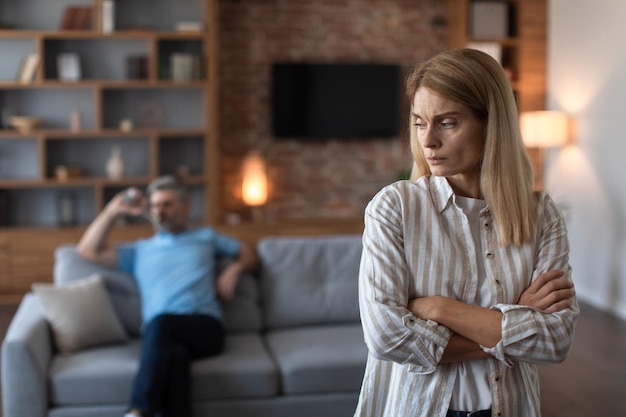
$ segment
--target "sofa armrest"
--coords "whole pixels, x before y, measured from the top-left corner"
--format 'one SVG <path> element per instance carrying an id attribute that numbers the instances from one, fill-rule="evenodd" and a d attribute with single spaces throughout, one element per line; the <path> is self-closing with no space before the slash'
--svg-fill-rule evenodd
<path id="1" fill-rule="evenodd" d="M 30 293 L 25 296 L 12 320 L 2 345 L 2 389 L 3 417 L 44 417 L 48 407 L 47 384 L 47 372 L 53 353 L 53 345 L 48 323 L 43 315 L 40 303 L 34 294 Z"/>

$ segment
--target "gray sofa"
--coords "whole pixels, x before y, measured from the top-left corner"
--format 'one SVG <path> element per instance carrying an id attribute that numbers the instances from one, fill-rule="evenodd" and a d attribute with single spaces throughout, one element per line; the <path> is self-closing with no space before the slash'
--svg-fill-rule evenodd
<path id="1" fill-rule="evenodd" d="M 360 235 L 312 237 L 268 237 L 259 241 L 257 248 L 261 262 L 259 274 L 242 276 L 234 300 L 225 305 L 225 324 L 228 332 L 225 352 L 220 356 L 195 362 L 192 367 L 192 399 L 194 416 L 229 417 L 263 416 L 272 417 L 347 417 L 352 415 L 356 405 L 367 354 L 359 320 L 357 289 L 357 276 L 362 247 Z M 96 272 L 103 276 L 114 308 L 130 338 L 128 342 L 85 349 L 71 354 L 59 354 L 55 348 L 49 325 L 42 313 L 42 308 L 35 293 L 28 293 L 21 303 L 2 344 L 2 388 L 4 417 L 121 417 L 125 410 L 137 365 L 140 343 L 137 337 L 140 324 L 139 301 L 133 279 L 120 272 L 104 269 L 81 259 L 72 245 L 63 245 L 56 250 L 54 277 L 56 284 L 77 280 Z"/>

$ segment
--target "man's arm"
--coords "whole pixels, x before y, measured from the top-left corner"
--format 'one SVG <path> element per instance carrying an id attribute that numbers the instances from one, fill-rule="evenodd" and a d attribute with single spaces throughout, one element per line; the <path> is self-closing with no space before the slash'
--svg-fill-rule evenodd
<path id="1" fill-rule="evenodd" d="M 106 266 L 113 267 L 117 266 L 117 253 L 114 247 L 107 247 L 106 241 L 112 226 L 120 215 L 127 214 L 136 216 L 141 214 L 144 210 L 146 205 L 145 197 L 140 196 L 139 203 L 130 204 L 124 200 L 127 191 L 123 191 L 115 196 L 105 207 L 89 226 L 82 237 L 77 246 L 78 253 L 87 260 Z"/>
<path id="2" fill-rule="evenodd" d="M 219 297 L 224 301 L 227 301 L 233 298 L 235 290 L 240 274 L 244 271 L 249 271 L 256 268 L 258 261 L 255 250 L 249 244 L 241 241 L 239 253 L 236 259 L 227 267 L 224 270 L 217 280 L 217 289 Z"/>

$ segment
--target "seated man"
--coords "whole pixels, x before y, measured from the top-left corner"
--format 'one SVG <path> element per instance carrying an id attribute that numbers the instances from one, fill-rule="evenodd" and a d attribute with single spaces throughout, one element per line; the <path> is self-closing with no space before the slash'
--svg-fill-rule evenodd
<path id="1" fill-rule="evenodd" d="M 88 228 L 77 246 L 78 252 L 86 259 L 106 266 L 115 267 L 133 274 L 137 282 L 142 302 L 142 349 L 139 369 L 135 379 L 127 416 L 139 416 L 190 417 L 190 361 L 218 354 L 223 349 L 224 333 L 219 299 L 228 300 L 233 296 L 240 272 L 253 267 L 256 262 L 256 254 L 248 245 L 220 234 L 208 227 L 190 229 L 187 224 L 190 206 L 186 189 L 171 176 L 156 178 L 148 187 L 149 213 L 156 230 L 154 237 L 108 247 L 106 242 L 109 231 L 119 216 L 144 214 L 148 202 L 146 197 L 137 189 L 117 194 L 107 205 Z M 216 261 L 221 255 L 236 259 L 215 279 Z"/>

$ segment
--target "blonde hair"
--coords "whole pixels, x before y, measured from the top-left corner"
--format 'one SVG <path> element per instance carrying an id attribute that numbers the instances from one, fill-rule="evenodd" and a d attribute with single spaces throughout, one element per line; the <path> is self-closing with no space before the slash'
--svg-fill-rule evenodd
<path id="1" fill-rule="evenodd" d="M 419 87 L 426 87 L 443 96 L 470 108 L 476 118 L 485 123 L 485 139 L 481 167 L 481 191 L 493 215 L 500 234 L 500 243 L 505 246 L 522 244 L 533 238 L 536 219 L 533 192 L 534 177 L 531 163 L 523 143 L 519 129 L 518 112 L 515 98 L 508 80 L 500 64 L 485 53 L 471 49 L 453 49 L 439 54 L 410 71 L 406 84 L 406 92 L 411 103 Z M 414 162 L 411 176 L 412 180 L 431 173 L 417 136 L 417 126 L 410 122 L 410 144 Z"/>

